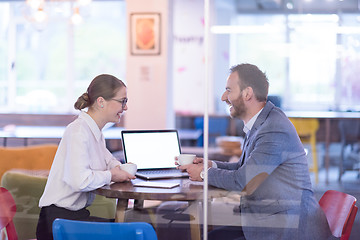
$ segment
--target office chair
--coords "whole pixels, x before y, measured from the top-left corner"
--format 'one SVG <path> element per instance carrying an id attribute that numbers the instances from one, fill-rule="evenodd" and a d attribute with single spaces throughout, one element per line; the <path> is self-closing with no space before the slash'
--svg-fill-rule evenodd
<path id="1" fill-rule="evenodd" d="M 228 131 L 230 119 L 227 117 L 210 117 L 209 120 L 209 137 L 208 142 L 209 140 L 209 146 L 216 146 L 216 137 L 221 136 L 226 136 Z M 194 124 L 196 129 L 200 129 L 203 130 L 204 126 L 204 121 L 203 117 L 196 117 L 194 120 Z M 197 142 L 198 142 L 198 146 L 203 146 L 203 135 L 202 133 Z"/>
<path id="2" fill-rule="evenodd" d="M 355 204 L 356 202 L 356 198 L 348 194 L 341 192 L 333 190 L 327 190 L 324 194 L 319 201 L 319 205 L 323 210 L 325 214 L 329 224 L 329 226 L 333 236 L 340 238 L 341 240 L 345 240 L 349 239 L 351 231 L 355 218 L 358 208 Z"/>
<path id="3" fill-rule="evenodd" d="M 289 118 L 290 120 L 293 124 L 303 144 L 304 143 L 308 143 L 311 145 L 312 157 L 313 163 L 312 161 L 312 166 L 309 167 L 309 171 L 315 173 L 315 182 L 318 183 L 318 164 L 317 160 L 316 139 L 316 133 L 319 127 L 319 121 L 316 119 L 294 118 Z"/>
<path id="4" fill-rule="evenodd" d="M 56 219 L 53 223 L 53 234 L 54 240 L 97 240 L 101 239 L 108 240 L 122 239 L 133 240 L 157 240 L 157 236 L 155 230 L 149 223 L 141 222 L 116 223 L 110 222 L 91 222 L 71 220 L 61 219 Z"/>
<path id="5" fill-rule="evenodd" d="M 14 200 L 10 192 L 6 189 L 2 187 L 0 187 L 0 230 L 6 228 L 6 232 L 7 234 L 8 240 L 17 240 L 18 238 L 15 227 L 13 221 L 16 211 L 16 205 Z"/>

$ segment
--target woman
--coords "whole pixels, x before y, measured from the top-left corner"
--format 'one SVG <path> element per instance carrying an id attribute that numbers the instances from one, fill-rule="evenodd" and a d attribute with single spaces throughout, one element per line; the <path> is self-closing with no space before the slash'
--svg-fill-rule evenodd
<path id="1" fill-rule="evenodd" d="M 91 191 L 111 182 L 121 182 L 128 181 L 136 177 L 119 169 L 120 162 L 115 159 L 106 147 L 104 138 L 101 129 L 109 122 L 119 122 L 122 113 L 127 110 L 127 89 L 124 83 L 115 77 L 110 75 L 103 74 L 95 77 L 89 86 L 86 93 L 79 97 L 77 101 L 74 105 L 75 109 L 81 110 L 88 107 L 88 111 L 81 111 L 77 119 L 68 125 L 61 140 L 51 168 L 44 192 L 39 202 L 41 209 L 37 230 L 37 240 L 52 239 L 52 223 L 57 218 L 90 221 L 111 221 L 109 220 L 90 216 L 89 211 L 85 208 L 91 204 L 95 196 Z"/>

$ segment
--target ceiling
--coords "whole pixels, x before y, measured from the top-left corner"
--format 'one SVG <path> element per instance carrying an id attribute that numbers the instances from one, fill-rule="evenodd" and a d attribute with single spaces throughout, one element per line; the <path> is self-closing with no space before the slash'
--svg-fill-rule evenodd
<path id="1" fill-rule="evenodd" d="M 237 11 L 243 13 L 303 13 L 332 13 L 345 12 L 360 13 L 360 0 L 236 0 Z"/>

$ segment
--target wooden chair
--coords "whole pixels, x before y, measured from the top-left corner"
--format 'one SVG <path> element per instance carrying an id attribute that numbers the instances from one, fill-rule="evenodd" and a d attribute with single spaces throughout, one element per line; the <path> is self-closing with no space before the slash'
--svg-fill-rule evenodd
<path id="1" fill-rule="evenodd" d="M 348 194 L 341 192 L 333 190 L 327 190 L 324 194 L 319 201 L 319 205 L 323 210 L 325 214 L 329 224 L 332 235 L 341 239 L 341 240 L 345 240 L 349 239 L 351 231 L 355 218 L 358 208 L 355 204 L 356 202 L 356 198 Z"/>
<path id="2" fill-rule="evenodd" d="M 303 144 L 304 143 L 308 143 L 311 145 L 312 159 L 312 166 L 309 167 L 309 171 L 315 173 L 315 182 L 318 183 L 318 163 L 317 159 L 316 140 L 316 133 L 319 127 L 319 121 L 316 119 L 294 118 L 289 118 L 290 120 L 293 124 Z"/>
<path id="3" fill-rule="evenodd" d="M 0 230 L 6 228 L 6 232 L 7 234 L 8 240 L 17 240 L 18 238 L 13 220 L 14 217 L 16 212 L 16 205 L 14 200 L 10 192 L 6 189 L 2 187 L 0 187 Z"/>
<path id="4" fill-rule="evenodd" d="M 100 239 L 113 240 L 117 239 L 138 240 L 157 240 L 157 236 L 155 230 L 149 223 L 141 222 L 118 223 L 108 222 L 91 222 L 71 220 L 60 219 L 56 219 L 53 223 L 53 234 L 54 240 L 85 240 Z"/>

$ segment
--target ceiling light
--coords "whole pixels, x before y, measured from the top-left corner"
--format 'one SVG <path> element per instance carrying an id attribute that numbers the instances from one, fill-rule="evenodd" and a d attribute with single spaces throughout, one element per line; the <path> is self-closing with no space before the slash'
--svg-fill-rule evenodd
<path id="1" fill-rule="evenodd" d="M 78 24 L 82 23 L 83 20 L 79 12 L 79 7 L 75 7 L 74 10 L 74 12 L 72 16 L 71 17 L 71 21 L 74 25 L 78 25 Z"/>
<path id="2" fill-rule="evenodd" d="M 44 0 L 26 0 L 26 4 L 28 5 L 33 9 L 39 9 L 40 6 L 41 8 L 42 4 L 43 6 Z"/>
<path id="3" fill-rule="evenodd" d="M 83 6 L 88 5 L 93 1 L 91 0 L 78 0 L 79 5 Z"/>
<path id="4" fill-rule="evenodd" d="M 35 12 L 34 17 L 35 21 L 39 23 L 41 23 L 45 21 L 47 17 L 47 14 L 44 12 L 42 7 L 39 7 L 37 11 Z"/>

